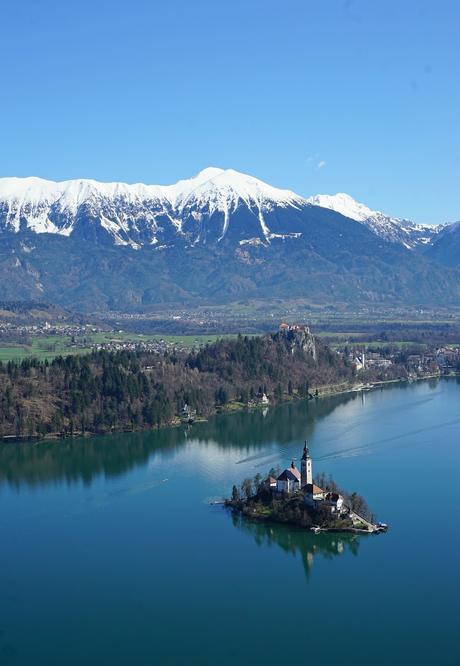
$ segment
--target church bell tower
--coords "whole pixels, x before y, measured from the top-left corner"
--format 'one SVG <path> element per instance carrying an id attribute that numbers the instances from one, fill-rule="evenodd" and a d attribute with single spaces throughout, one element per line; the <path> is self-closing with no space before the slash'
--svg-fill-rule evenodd
<path id="1" fill-rule="evenodd" d="M 303 487 L 306 485 L 312 485 L 313 483 L 312 464 L 312 460 L 309 453 L 309 450 L 307 445 L 307 441 L 305 441 L 301 463 L 301 486 Z"/>

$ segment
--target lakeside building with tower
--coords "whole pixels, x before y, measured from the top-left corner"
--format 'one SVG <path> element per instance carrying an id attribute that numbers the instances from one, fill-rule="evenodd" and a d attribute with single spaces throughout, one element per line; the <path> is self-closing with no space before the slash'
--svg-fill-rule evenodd
<path id="1" fill-rule="evenodd" d="M 345 497 L 332 480 L 321 482 L 327 488 L 322 488 L 315 483 L 313 472 L 313 460 L 305 440 L 301 460 L 300 471 L 296 466 L 294 461 L 275 478 L 271 475 L 260 484 L 260 474 L 254 481 L 255 493 L 251 492 L 252 483 L 251 479 L 245 480 L 242 485 L 243 497 L 237 487 L 233 485 L 232 498 L 225 501 L 225 505 L 250 519 L 289 524 L 308 529 L 316 533 L 323 531 L 334 531 L 360 533 L 378 533 L 386 531 L 389 526 L 384 523 L 375 523 L 364 499 L 355 493 Z"/>
<path id="2" fill-rule="evenodd" d="M 344 509 L 344 501 L 343 497 L 340 493 L 324 490 L 315 484 L 313 480 L 313 463 L 306 440 L 305 442 L 301 462 L 301 470 L 299 471 L 292 460 L 291 466 L 283 471 L 276 480 L 276 487 L 273 478 L 269 478 L 267 482 L 272 491 L 280 495 L 290 495 L 300 491 L 304 494 L 304 503 L 313 508 L 318 509 L 323 507 L 328 509 L 332 513 L 336 513 L 340 515 Z"/>

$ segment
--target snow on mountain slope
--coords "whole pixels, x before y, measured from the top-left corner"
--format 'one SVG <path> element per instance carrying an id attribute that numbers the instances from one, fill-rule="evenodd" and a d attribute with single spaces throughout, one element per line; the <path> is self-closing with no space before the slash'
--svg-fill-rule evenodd
<path id="1" fill-rule="evenodd" d="M 329 195 L 319 194 L 306 199 L 309 203 L 330 209 L 340 213 L 345 216 L 358 221 L 363 222 L 376 214 L 377 213 L 363 204 L 359 203 L 346 193 L 338 193 L 335 195 Z"/>
<path id="2" fill-rule="evenodd" d="M 155 185 L 115 183 L 103 183 L 87 179 L 81 179 L 56 182 L 34 178 L 0 178 L 0 229 L 15 232 L 27 230 L 37 233 L 52 233 L 67 236 L 74 233 L 85 234 L 89 238 L 96 234 L 108 234 L 115 244 L 126 245 L 136 248 L 145 245 L 160 247 L 182 240 L 188 243 L 220 242 L 227 237 L 240 244 L 269 244 L 273 239 L 300 238 L 302 228 L 292 229 L 292 220 L 298 213 L 303 216 L 311 205 L 329 209 L 363 224 L 379 237 L 410 248 L 431 243 L 442 227 L 432 227 L 393 217 L 371 209 L 344 193 L 333 195 L 318 195 L 305 199 L 289 190 L 275 188 L 254 177 L 233 170 L 208 167 L 192 178 L 179 181 L 172 185 Z"/>
<path id="3" fill-rule="evenodd" d="M 210 216 L 217 212 L 222 213 L 224 221 L 219 233 L 219 239 L 223 238 L 227 232 L 230 214 L 241 205 L 245 205 L 257 215 L 263 236 L 269 241 L 270 233 L 262 214 L 276 206 L 298 206 L 305 201 L 292 192 L 272 187 L 255 178 L 230 169 L 226 170 L 211 167 L 203 170 L 196 177 L 165 186 L 137 184 L 105 183 L 84 179 L 56 182 L 35 178 L 0 178 L 0 227 L 17 232 L 24 227 L 37 233 L 55 233 L 69 236 L 76 228 L 79 216 L 91 219 L 109 233 L 117 244 L 129 244 L 135 247 L 145 242 L 152 244 L 159 243 L 158 232 L 169 226 L 169 233 L 180 233 L 184 214 L 194 212 L 198 219 L 201 214 Z"/>
<path id="4" fill-rule="evenodd" d="M 282 205 L 294 205 L 304 200 L 292 191 L 275 188 L 254 177 L 240 173 L 231 169 L 225 170 L 211 167 L 202 171 L 194 178 L 184 181 L 180 181 L 168 189 L 168 195 L 175 208 L 182 209 L 188 205 L 209 205 L 213 208 L 223 211 L 229 207 L 238 205 L 241 200 L 249 206 L 255 203 L 261 208 L 275 204 Z"/>
<path id="5" fill-rule="evenodd" d="M 393 217 L 379 211 L 374 211 L 345 193 L 338 193 L 334 195 L 315 195 L 306 200 L 313 205 L 331 209 L 345 216 L 362 223 L 377 235 L 386 240 L 404 245 L 408 250 L 420 245 L 429 244 L 444 225 L 431 226 L 418 224 L 410 220 Z"/>
<path id="6" fill-rule="evenodd" d="M 214 168 L 207 168 L 190 181 L 180 181 L 167 192 L 175 211 L 185 220 L 192 217 L 198 224 L 194 242 L 200 242 L 203 237 L 203 230 L 199 223 L 204 218 L 209 218 L 218 213 L 222 219 L 217 240 L 222 241 L 228 233 L 231 216 L 241 207 L 251 213 L 252 221 L 249 225 L 252 235 L 257 239 L 269 243 L 274 236 L 264 215 L 277 207 L 292 207 L 297 208 L 306 204 L 303 199 L 291 191 L 275 188 L 253 177 L 231 169 L 225 170 Z"/>
<path id="7" fill-rule="evenodd" d="M 75 229 L 79 218 L 84 214 L 88 219 L 93 219 L 112 236 L 117 244 L 133 244 L 129 237 L 130 231 L 140 232 L 139 226 L 150 226 L 154 231 L 156 215 L 164 212 L 164 203 L 161 188 L 142 185 L 129 185 L 121 183 L 103 183 L 84 179 L 56 182 L 33 178 L 0 178 L 0 227 L 17 232 L 24 227 L 36 233 L 55 233 L 69 236 Z"/>

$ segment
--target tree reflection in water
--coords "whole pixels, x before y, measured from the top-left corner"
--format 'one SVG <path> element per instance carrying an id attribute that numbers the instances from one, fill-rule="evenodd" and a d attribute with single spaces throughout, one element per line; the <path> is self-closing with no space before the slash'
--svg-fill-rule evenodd
<path id="1" fill-rule="evenodd" d="M 19 488 L 23 484 L 29 486 L 36 486 L 58 480 L 73 483 L 80 481 L 89 485 L 95 477 L 102 475 L 109 477 L 117 476 L 145 463 L 159 452 L 170 454 L 172 458 L 192 439 L 198 446 L 208 446 L 220 449 L 233 448 L 244 459 L 247 455 L 254 456 L 256 451 L 267 452 L 267 444 L 276 443 L 276 451 L 286 455 L 288 447 L 294 445 L 298 448 L 305 438 L 312 439 L 317 420 L 328 416 L 336 407 L 356 398 L 356 394 L 348 394 L 317 401 L 288 403 L 269 409 L 265 415 L 261 410 L 243 411 L 233 414 L 222 414 L 212 418 L 207 422 L 197 423 L 189 430 L 181 427 L 135 433 L 121 433 L 105 436 L 49 441 L 0 444 L 0 485 L 5 484 Z"/>
<path id="2" fill-rule="evenodd" d="M 321 556 L 327 559 L 331 559 L 336 556 L 343 555 L 347 550 L 353 555 L 357 557 L 361 538 L 370 538 L 368 536 L 343 533 L 324 533 L 314 534 L 309 531 L 273 523 L 255 522 L 237 514 L 232 514 L 232 521 L 235 527 L 251 535 L 259 546 L 269 546 L 278 545 L 284 552 L 301 557 L 306 577 L 308 580 L 315 557 Z"/>

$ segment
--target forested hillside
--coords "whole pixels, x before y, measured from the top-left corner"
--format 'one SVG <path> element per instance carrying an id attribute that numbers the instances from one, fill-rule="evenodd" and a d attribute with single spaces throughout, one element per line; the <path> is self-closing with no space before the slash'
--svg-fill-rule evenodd
<path id="1" fill-rule="evenodd" d="M 186 403 L 200 416 L 206 416 L 232 402 L 257 401 L 264 391 L 274 403 L 289 397 L 305 397 L 319 386 L 353 380 L 354 368 L 316 339 L 314 359 L 311 351 L 278 334 L 251 338 L 241 336 L 233 340 L 221 340 L 189 355 L 168 354 L 164 355 L 130 352 L 97 352 L 84 356 L 58 357 L 51 362 L 28 359 L 18 363 L 0 364 L 0 436 L 31 437 L 59 434 L 96 433 L 157 427 L 175 422 Z"/>

